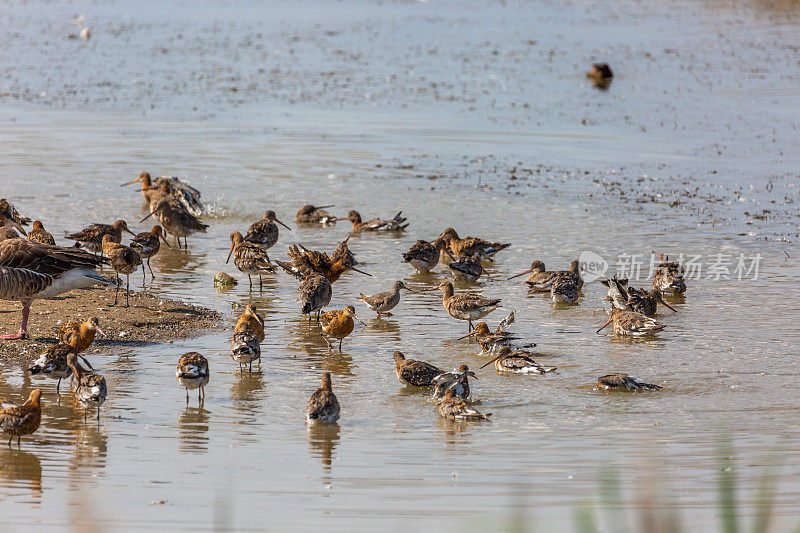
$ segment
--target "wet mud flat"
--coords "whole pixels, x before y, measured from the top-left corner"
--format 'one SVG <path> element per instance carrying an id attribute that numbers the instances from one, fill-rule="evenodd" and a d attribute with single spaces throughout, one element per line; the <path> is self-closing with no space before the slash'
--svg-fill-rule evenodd
<path id="1" fill-rule="evenodd" d="M 32 306 L 27 330 L 30 339 L 18 341 L 3 341 L 0 345 L 0 353 L 7 363 L 27 363 L 50 345 L 57 342 L 57 333 L 59 326 L 75 318 L 84 320 L 93 317 L 99 318 L 100 327 L 106 333 L 105 337 L 97 336 L 88 353 L 105 353 L 163 343 L 168 343 L 200 335 L 221 327 L 222 321 L 219 313 L 199 306 L 166 298 L 147 292 L 130 292 L 130 307 L 124 307 L 124 291 L 120 291 L 119 305 L 114 306 L 114 288 L 91 288 L 74 290 L 54 299 L 35 301 Z M 17 332 L 21 319 L 21 305 L 15 302 L 3 302 L 0 306 L 0 327 L 3 332 Z"/>

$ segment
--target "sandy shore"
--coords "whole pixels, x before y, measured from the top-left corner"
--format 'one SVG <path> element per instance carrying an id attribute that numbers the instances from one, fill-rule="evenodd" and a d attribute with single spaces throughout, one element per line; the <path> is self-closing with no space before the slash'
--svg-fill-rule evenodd
<path id="1" fill-rule="evenodd" d="M 109 305 L 114 299 L 114 289 L 93 288 L 72 291 L 52 300 L 37 300 L 32 305 L 28 328 L 30 339 L 21 341 L 0 341 L 0 354 L 9 362 L 17 360 L 21 363 L 27 362 L 47 345 L 57 342 L 56 333 L 58 326 L 73 318 L 99 317 L 100 326 L 106 334 L 105 339 L 98 336 L 88 353 L 100 353 L 157 343 L 167 343 L 201 334 L 221 326 L 221 316 L 214 311 L 182 302 L 167 299 L 145 292 L 131 292 L 129 308 Z M 0 332 L 11 333 L 18 331 L 21 318 L 21 304 L 14 302 L 2 301 L 0 305 Z M 124 303 L 124 293 L 120 292 L 120 301 Z"/>

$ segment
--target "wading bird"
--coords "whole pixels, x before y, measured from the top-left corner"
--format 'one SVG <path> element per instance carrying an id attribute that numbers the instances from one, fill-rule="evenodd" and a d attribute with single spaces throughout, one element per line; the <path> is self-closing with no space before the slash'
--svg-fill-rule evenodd
<path id="1" fill-rule="evenodd" d="M 399 351 L 395 351 L 393 355 L 396 367 L 396 373 L 399 381 L 405 385 L 415 386 L 419 387 L 432 386 L 434 378 L 445 373 L 445 372 L 433 365 L 426 362 L 405 358 L 404 354 Z"/>
<path id="2" fill-rule="evenodd" d="M 204 387 L 208 384 L 210 376 L 208 362 L 206 358 L 197 352 L 189 352 L 182 355 L 179 360 L 176 369 L 176 376 L 178 384 L 186 389 L 186 403 L 189 404 L 189 390 L 198 389 L 198 401 L 201 406 L 205 398 Z"/>
<path id="3" fill-rule="evenodd" d="M 307 402 L 306 413 L 306 422 L 310 424 L 315 422 L 330 423 L 335 423 L 339 418 L 340 412 L 340 408 L 338 400 L 332 390 L 331 375 L 326 371 L 322 376 L 322 386 L 313 393 Z"/>
<path id="4" fill-rule="evenodd" d="M 40 402 L 41 394 L 41 389 L 35 389 L 31 391 L 27 400 L 24 404 L 7 408 L 0 410 L 0 427 L 4 433 L 10 436 L 8 444 L 10 448 L 13 437 L 17 436 L 19 448 L 20 444 L 20 437 L 24 435 L 29 435 L 35 432 L 39 427 L 41 420 L 41 406 Z"/>

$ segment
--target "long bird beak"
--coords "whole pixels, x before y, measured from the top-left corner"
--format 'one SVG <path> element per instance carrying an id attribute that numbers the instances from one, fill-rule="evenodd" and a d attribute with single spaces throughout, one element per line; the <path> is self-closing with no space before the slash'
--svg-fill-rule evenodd
<path id="1" fill-rule="evenodd" d="M 603 326 L 596 331 L 596 333 L 598 333 L 602 330 L 609 324 L 613 321 L 613 315 Z"/>
<path id="2" fill-rule="evenodd" d="M 82 356 L 79 356 L 83 362 L 87 365 L 89 369 L 93 371 L 94 370 L 92 366 L 86 358 Z"/>
<path id="3" fill-rule="evenodd" d="M 420 289 L 420 292 L 430 292 L 434 291 L 439 290 L 439 287 L 437 286 L 433 287 L 431 287 Z"/>
<path id="4" fill-rule="evenodd" d="M 663 297 L 659 299 L 659 302 L 674 312 L 677 312 L 677 310 L 664 301 Z"/>
<path id="5" fill-rule="evenodd" d="M 366 326 L 366 324 L 358 318 L 353 315 L 353 318 L 358 322 L 361 324 Z"/>
<path id="6" fill-rule="evenodd" d="M 131 231 L 132 230 L 126 229 L 124 230 L 127 231 L 127 232 L 135 237 L 136 237 L 136 234 Z"/>
<path id="7" fill-rule="evenodd" d="M 287 229 L 291 231 L 291 228 L 290 228 L 285 224 L 276 218 L 275 221 L 279 224 L 286 228 Z"/>
<path id="8" fill-rule="evenodd" d="M 159 234 L 159 238 L 166 244 L 168 248 L 171 248 L 171 246 L 168 242 L 166 238 L 165 238 L 163 234 Z"/>
<path id="9" fill-rule="evenodd" d="M 335 205 L 331 204 L 332 205 L 316 206 L 316 210 L 328 208 L 335 207 Z"/>
<path id="10" fill-rule="evenodd" d="M 480 369 L 482 369 L 487 366 L 488 366 L 496 361 L 500 358 L 500 355 L 497 356 L 485 364 L 480 367 Z"/>
<path id="11" fill-rule="evenodd" d="M 229 254 L 226 260 L 226 264 L 228 263 L 233 252 L 235 247 L 235 243 L 232 243 Z"/>
<path id="12" fill-rule="evenodd" d="M 140 180 L 138 177 L 128 182 L 121 184 L 121 188 L 122 187 L 141 181 Z"/>
<path id="13" fill-rule="evenodd" d="M 476 374 L 472 371 L 469 371 L 467 374 L 471 377 L 475 379 L 477 379 L 477 378 Z"/>
<path id="14" fill-rule="evenodd" d="M 333 220 L 337 222 L 340 221 L 348 220 L 348 218 L 346 217 L 338 217 Z"/>
<path id="15" fill-rule="evenodd" d="M 99 326 L 96 326 L 95 328 L 98 334 L 99 333 L 102 337 L 106 337 L 107 336 Z"/>
<path id="16" fill-rule="evenodd" d="M 516 275 L 507 278 L 507 280 L 510 280 L 532 272 L 532 269 L 529 269 L 525 271 Z"/>
<path id="17" fill-rule="evenodd" d="M 482 271 L 487 277 L 489 279 L 493 281 L 493 279 L 486 269 L 481 266 Z"/>
<path id="18" fill-rule="evenodd" d="M 473 330 L 473 331 L 455 340 L 462 340 L 466 338 L 476 334 L 477 332 L 477 330 Z"/>
<path id="19" fill-rule="evenodd" d="M 366 272 L 351 266 L 350 269 L 365 275 L 372 277 L 372 275 Z"/>

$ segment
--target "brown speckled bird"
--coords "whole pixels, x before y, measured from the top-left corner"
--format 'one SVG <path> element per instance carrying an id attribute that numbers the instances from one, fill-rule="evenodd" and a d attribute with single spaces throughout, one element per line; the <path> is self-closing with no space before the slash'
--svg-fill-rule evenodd
<path id="1" fill-rule="evenodd" d="M 615 276 L 611 278 L 600 280 L 601 284 L 608 288 L 605 300 L 611 303 L 612 307 L 623 310 L 632 310 L 628 302 L 629 298 L 628 291 L 628 279 L 619 279 Z"/>
<path id="2" fill-rule="evenodd" d="M 263 318 L 259 315 L 255 306 L 251 304 L 246 306 L 245 310 L 239 318 L 234 328 L 234 334 L 231 341 L 231 356 L 238 364 L 242 372 L 244 363 L 249 365 L 249 371 L 252 371 L 252 362 L 258 360 L 260 363 L 261 353 L 260 343 L 265 339 L 264 322 Z"/>
<path id="3" fill-rule="evenodd" d="M 338 310 L 325 312 L 320 317 L 320 321 L 322 328 L 322 337 L 328 342 L 326 336 L 332 337 L 339 340 L 339 351 L 342 351 L 342 340 L 351 334 L 354 328 L 354 321 L 364 324 L 355 316 L 355 309 L 351 304 L 343 310 L 339 311 Z"/>
<path id="4" fill-rule="evenodd" d="M 322 377 L 322 386 L 312 394 L 307 403 L 306 412 L 306 422 L 310 424 L 319 422 L 326 423 L 334 423 L 339 419 L 340 413 L 340 408 L 338 400 L 332 390 L 331 376 L 329 372 L 325 372 Z"/>
<path id="5" fill-rule="evenodd" d="M 133 248 L 123 245 L 113 241 L 110 235 L 103 236 L 103 252 L 108 259 L 111 267 L 118 275 L 122 274 L 126 276 L 126 302 L 125 307 L 129 307 L 129 277 L 142 263 L 141 258 Z M 112 305 L 117 305 L 118 298 L 121 282 L 116 285 L 115 300 Z"/>
<path id="6" fill-rule="evenodd" d="M 556 281 L 562 278 L 572 279 L 577 286 L 579 291 L 583 285 L 583 281 L 580 275 L 580 268 L 579 261 L 575 260 L 570 263 L 569 270 L 561 271 L 547 271 L 545 265 L 542 261 L 536 260 L 531 263 L 531 268 L 523 272 L 507 278 L 509 280 L 527 274 L 531 274 L 526 278 L 525 283 L 529 285 L 531 290 L 538 292 L 549 292 Z"/>
<path id="7" fill-rule="evenodd" d="M 173 196 L 177 202 L 180 202 L 187 211 L 196 217 L 201 215 L 204 207 L 201 199 L 201 195 L 200 191 L 193 187 L 186 181 L 176 177 L 159 177 L 153 182 L 148 172 L 141 172 L 138 177 L 121 185 L 124 186 L 138 182 L 142 183 L 141 192 L 146 201 L 151 202 L 147 191 L 160 190 L 163 188 L 165 192 Z"/>
<path id="8" fill-rule="evenodd" d="M 662 387 L 658 385 L 646 383 L 634 377 L 621 373 L 616 373 L 603 376 L 598 379 L 597 388 L 604 389 L 631 390 L 660 390 Z"/>
<path id="9" fill-rule="evenodd" d="M 642 289 L 628 288 L 628 298 L 627 303 L 631 310 L 642 313 L 646 316 L 655 316 L 658 304 L 660 303 L 674 312 L 678 312 L 664 300 L 662 292 L 656 289 L 649 291 Z"/>
<path id="10" fill-rule="evenodd" d="M 456 395 L 454 389 L 448 389 L 438 407 L 438 411 L 441 416 L 448 419 L 459 420 L 489 420 L 491 413 L 482 414 L 471 406 L 463 399 Z"/>
<path id="11" fill-rule="evenodd" d="M 415 386 L 419 387 L 432 386 L 434 377 L 445 373 L 441 369 L 426 362 L 405 358 L 404 354 L 399 351 L 395 351 L 393 355 L 396 367 L 396 373 L 399 381 L 405 385 Z"/>
<path id="12" fill-rule="evenodd" d="M 356 262 L 354 257 L 347 247 L 347 240 L 344 240 L 331 257 L 324 252 L 310 250 L 300 245 L 291 245 L 287 251 L 291 262 L 276 261 L 285 271 L 299 278 L 306 276 L 310 271 L 323 276 L 331 283 L 335 283 L 345 271 L 352 270 L 368 276 L 372 275 L 354 267 Z"/>
<path id="13" fill-rule="evenodd" d="M 577 302 L 579 297 L 579 285 L 575 276 L 570 273 L 568 274 L 560 273 L 554 281 L 551 287 L 550 292 L 553 303 L 560 304 L 572 304 Z"/>
<path id="14" fill-rule="evenodd" d="M 243 240 L 259 245 L 265 249 L 271 248 L 277 241 L 279 237 L 279 229 L 277 223 L 283 226 L 287 229 L 291 229 L 277 218 L 274 210 L 267 210 L 264 215 L 263 218 L 254 223 L 249 228 Z"/>
<path id="15" fill-rule="evenodd" d="M 162 240 L 169 248 L 170 246 L 165 237 L 162 228 L 156 224 L 149 232 L 144 232 L 137 234 L 130 244 L 130 247 L 133 248 L 146 263 L 152 278 L 154 275 L 150 263 L 150 258 L 157 254 L 160 249 L 160 244 Z M 145 271 L 143 267 L 143 280 L 144 282 Z"/>
<path id="16" fill-rule="evenodd" d="M 451 262 L 448 267 L 453 273 L 455 280 L 465 282 L 475 282 L 480 277 L 482 273 L 486 273 L 487 277 L 491 278 L 482 265 L 480 258 L 476 255 L 471 257 L 465 256 L 461 256 L 456 260 Z"/>
<path id="17" fill-rule="evenodd" d="M 184 244 L 188 249 L 188 236 L 199 232 L 204 234 L 209 226 L 199 221 L 196 215 L 184 205 L 180 198 L 170 193 L 170 186 L 164 182 L 160 189 L 142 189 L 142 193 L 148 201 L 150 213 L 139 222 L 143 222 L 153 216 L 167 233 L 174 236 L 181 248 L 180 238 L 184 237 Z"/>
<path id="18" fill-rule="evenodd" d="M 32 230 L 28 233 L 27 238 L 30 240 L 50 245 L 56 245 L 55 239 L 53 237 L 49 232 L 45 230 L 43 225 L 41 221 L 35 220 L 32 226 Z"/>
<path id="19" fill-rule="evenodd" d="M 445 280 L 440 283 L 436 288 L 426 290 L 441 290 L 443 295 L 443 305 L 450 315 L 457 319 L 468 321 L 468 332 L 472 332 L 472 320 L 482 318 L 499 307 L 501 300 L 499 299 L 485 298 L 477 294 L 469 293 L 454 294 L 454 289 L 452 283 Z"/>
<path id="20" fill-rule="evenodd" d="M 518 340 L 520 337 L 508 332 L 508 328 L 515 320 L 515 312 L 511 311 L 509 315 L 499 323 L 495 331 L 492 332 L 486 322 L 477 323 L 472 331 L 456 340 L 461 340 L 471 336 L 474 336 L 484 352 L 491 353 L 495 352 L 500 348 L 507 345 L 510 346 L 512 341 Z M 536 343 L 529 343 L 520 348 L 526 348 L 535 347 Z"/>
<path id="21" fill-rule="evenodd" d="M 685 273 L 683 268 L 678 262 L 670 262 L 666 254 L 654 254 L 659 261 L 655 271 L 652 284 L 653 288 L 664 293 L 679 295 L 686 291 L 686 286 L 684 278 Z"/>
<path id="22" fill-rule="evenodd" d="M 27 400 L 24 404 L 0 410 L 0 427 L 4 433 L 10 436 L 8 444 L 10 448 L 13 437 L 17 436 L 19 448 L 20 444 L 20 437 L 24 435 L 29 435 L 35 432 L 39 427 L 41 420 L 41 406 L 40 402 L 41 394 L 41 389 L 35 389 L 31 391 Z"/>
<path id="23" fill-rule="evenodd" d="M 15 228 L 24 235 L 27 233 L 23 227 L 31 223 L 31 218 L 21 216 L 14 206 L 5 199 L 0 199 L 0 226 L 10 226 Z"/>
<path id="24" fill-rule="evenodd" d="M 586 74 L 586 77 L 590 79 L 592 83 L 596 88 L 604 90 L 609 87 L 613 78 L 613 72 L 608 63 L 594 63 L 590 69 Z"/>
<path id="25" fill-rule="evenodd" d="M 493 363 L 497 371 L 502 372 L 508 372 L 528 374 L 531 373 L 538 373 L 543 374 L 555 371 L 556 367 L 543 366 L 535 361 L 528 352 L 521 350 L 513 350 L 507 346 L 503 346 L 499 351 L 496 357 L 491 360 L 479 368 L 483 368 Z"/>
<path id="26" fill-rule="evenodd" d="M 343 217 L 338 220 L 349 220 L 352 224 L 352 232 L 357 233 L 382 231 L 380 232 L 395 231 L 402 231 L 410 224 L 404 223 L 407 219 L 401 216 L 403 211 L 397 213 L 392 219 L 382 219 L 378 218 L 362 221 L 361 215 L 356 210 L 351 210 L 346 217 Z"/>
<path id="27" fill-rule="evenodd" d="M 103 242 L 105 236 L 109 236 L 112 243 L 120 243 L 122 238 L 122 232 L 125 231 L 135 236 L 133 232 L 128 229 L 127 223 L 123 220 L 118 220 L 111 224 L 93 224 L 76 233 L 66 234 L 66 238 L 79 242 L 88 249 L 96 253 L 103 253 Z"/>
<path id="28" fill-rule="evenodd" d="M 100 414 L 100 408 L 106 400 L 107 394 L 107 388 L 105 378 L 92 370 L 87 370 L 82 367 L 78 361 L 76 353 L 72 352 L 67 355 L 67 362 L 71 369 L 76 379 L 76 387 L 74 391 L 75 397 L 79 404 L 84 410 L 84 419 L 86 419 L 88 409 L 97 409 L 97 419 L 99 422 Z"/>
<path id="29" fill-rule="evenodd" d="M 434 399 L 440 400 L 448 390 L 453 390 L 460 398 L 468 399 L 470 395 L 469 377 L 477 378 L 474 372 L 470 371 L 467 365 L 462 364 L 454 372 L 445 372 L 437 376 L 432 380 L 435 387 L 433 394 Z"/>
<path id="30" fill-rule="evenodd" d="M 106 335 L 99 326 L 99 319 L 96 317 L 92 317 L 87 320 L 74 319 L 61 326 L 58 331 L 59 342 L 72 347 L 77 354 L 84 352 L 93 342 L 97 333 L 104 337 Z"/>
<path id="31" fill-rule="evenodd" d="M 197 352 L 189 352 L 182 355 L 177 363 L 176 372 L 176 378 L 179 385 L 185 388 L 186 392 L 186 403 L 189 404 L 189 390 L 198 389 L 198 403 L 202 405 L 205 397 L 204 388 L 208 383 L 210 378 L 209 367 L 207 359 Z"/>
<path id="32" fill-rule="evenodd" d="M 453 228 L 447 228 L 440 236 L 447 244 L 451 253 L 456 257 L 463 256 L 471 257 L 476 256 L 483 260 L 493 260 L 493 256 L 498 252 L 510 246 L 510 243 L 491 242 L 486 240 L 469 236 L 465 238 L 461 239 Z"/>
<path id="33" fill-rule="evenodd" d="M 614 330 L 615 334 L 623 336 L 639 336 L 665 329 L 665 326 L 652 319 L 640 313 L 631 311 L 625 311 L 615 308 L 611 310 L 611 317 L 602 327 L 597 330 L 597 334 L 608 325 L 613 322 Z"/>
<path id="34" fill-rule="evenodd" d="M 418 240 L 409 250 L 403 254 L 403 262 L 408 263 L 417 270 L 422 273 L 429 273 L 439 262 L 441 253 L 446 253 L 452 260 L 454 258 L 448 248 L 445 240 L 440 237 L 431 242 L 422 240 Z"/>
<path id="35" fill-rule="evenodd" d="M 311 313 L 317 311 L 317 322 L 319 322 L 319 316 L 322 308 L 328 305 L 332 297 L 332 287 L 328 279 L 321 275 L 309 271 L 302 279 L 299 289 L 300 295 L 299 300 L 301 303 L 301 313 L 309 315 L 309 323 L 311 319 Z"/>
<path id="36" fill-rule="evenodd" d="M 404 285 L 403 281 L 398 280 L 393 283 L 392 290 L 375 294 L 370 296 L 360 293 L 358 299 L 362 301 L 371 309 L 376 312 L 379 319 L 383 315 L 392 316 L 390 310 L 397 306 L 401 299 L 400 290 L 403 289 L 414 292 Z"/>
<path id="37" fill-rule="evenodd" d="M 325 211 L 326 208 L 334 207 L 334 205 L 316 206 L 308 204 L 301 207 L 298 211 L 295 218 L 295 222 L 299 224 L 321 224 L 324 226 L 329 226 L 335 224 L 338 218 Z"/>
<path id="38" fill-rule="evenodd" d="M 259 275 L 259 288 L 263 289 L 263 282 L 262 275 L 270 273 L 274 273 L 275 269 L 269 258 L 265 249 L 258 245 L 250 242 L 246 242 L 240 232 L 236 231 L 230 234 L 231 248 L 226 263 L 230 260 L 232 254 L 234 258 L 234 263 L 238 270 L 247 274 L 250 282 L 250 288 L 252 288 L 252 282 L 251 275 Z"/>
<path id="39" fill-rule="evenodd" d="M 62 343 L 49 348 L 28 368 L 28 372 L 32 375 L 36 375 L 41 374 L 58 380 L 57 387 L 57 395 L 60 391 L 60 381 L 71 375 L 72 371 L 68 365 L 68 355 L 75 352 L 75 347 Z"/>

